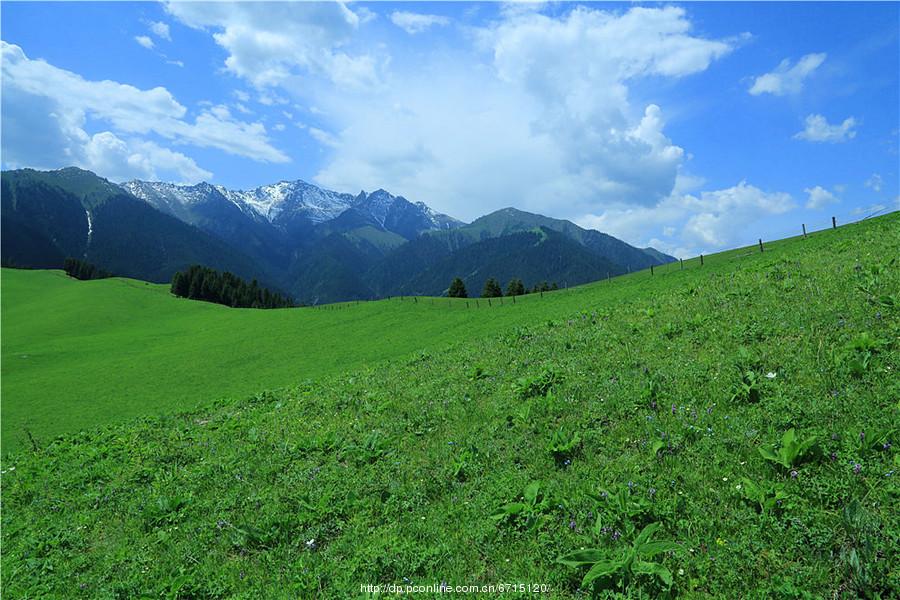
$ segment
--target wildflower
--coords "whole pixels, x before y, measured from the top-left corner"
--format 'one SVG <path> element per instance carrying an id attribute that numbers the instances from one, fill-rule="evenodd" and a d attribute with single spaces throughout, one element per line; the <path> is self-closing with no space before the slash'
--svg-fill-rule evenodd
<path id="1" fill-rule="evenodd" d="M 651 498 L 653 498 L 655 495 L 657 490 L 656 489 L 651 487 L 652 488 L 649 488 L 648 492 Z"/>
<path id="2" fill-rule="evenodd" d="M 613 530 L 611 537 L 613 541 L 614 541 L 618 540 L 621 536 L 621 532 L 619 530 L 615 530 L 614 532 Z"/>
<path id="3" fill-rule="evenodd" d="M 629 481 L 628 484 L 627 484 L 630 491 L 634 488 L 635 485 L 633 481 Z"/>
<path id="4" fill-rule="evenodd" d="M 673 403 L 671 407 L 671 411 L 674 416 L 676 413 L 676 405 Z"/>
<path id="5" fill-rule="evenodd" d="M 706 411 L 707 415 L 710 415 L 712 412 L 712 407 L 707 407 Z"/>
<path id="6" fill-rule="evenodd" d="M 314 550 L 316 547 L 316 542 L 314 538 L 311 538 L 305 542 L 306 548 L 309 550 Z"/>
<path id="7" fill-rule="evenodd" d="M 859 438 L 861 442 L 864 441 L 865 437 L 865 432 L 863 431 L 861 431 L 859 435 Z"/>
<path id="8" fill-rule="evenodd" d="M 573 530 L 576 528 L 576 521 L 573 519 L 571 519 L 569 523 L 569 527 L 572 531 Z"/>
<path id="9" fill-rule="evenodd" d="M 892 446 L 890 442 L 884 442 L 882 446 L 882 449 L 885 450 L 889 450 Z"/>
<path id="10" fill-rule="evenodd" d="M 798 475 L 798 471 L 794 470 L 791 470 L 790 475 L 792 479 L 797 479 Z"/>
<path id="11" fill-rule="evenodd" d="M 862 465 L 859 463 L 854 463 L 853 470 L 855 474 L 859 474 L 860 473 L 862 469 Z"/>
<path id="12" fill-rule="evenodd" d="M 765 376 L 769 379 L 774 379 L 777 377 L 777 373 L 775 372 L 768 372 Z"/>
<path id="13" fill-rule="evenodd" d="M 831 452 L 830 457 L 831 461 L 836 461 L 838 457 L 836 452 Z"/>

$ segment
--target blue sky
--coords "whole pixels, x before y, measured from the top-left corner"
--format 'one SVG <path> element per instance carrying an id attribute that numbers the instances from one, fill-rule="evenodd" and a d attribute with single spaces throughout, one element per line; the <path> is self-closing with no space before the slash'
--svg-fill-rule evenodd
<path id="1" fill-rule="evenodd" d="M 3 168 L 83 166 L 117 182 L 135 178 L 193 183 L 204 179 L 230 187 L 247 188 L 284 179 L 304 179 L 338 191 L 383 188 L 467 221 L 507 205 L 571 220 L 639 244 L 686 256 L 796 233 L 802 222 L 813 228 L 898 208 L 898 128 L 900 124 L 900 6 L 896 3 L 550 3 L 532 4 L 468 3 L 77 3 L 2 3 L 2 156 Z"/>

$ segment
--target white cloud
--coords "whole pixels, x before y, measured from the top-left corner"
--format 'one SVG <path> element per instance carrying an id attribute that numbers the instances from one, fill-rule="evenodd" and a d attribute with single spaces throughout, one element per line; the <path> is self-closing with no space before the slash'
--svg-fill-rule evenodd
<path id="1" fill-rule="evenodd" d="M 149 36 L 141 35 L 134 38 L 137 43 L 147 49 L 154 49 L 154 42 Z"/>
<path id="2" fill-rule="evenodd" d="M 152 142 L 138 140 L 129 142 L 124 141 L 109 131 L 92 135 L 83 148 L 83 154 L 78 165 L 118 182 L 134 179 L 175 181 L 180 183 L 191 184 L 212 178 L 212 173 L 201 168 L 191 159 L 184 155 L 159 146 Z"/>
<path id="3" fill-rule="evenodd" d="M 832 204 L 838 203 L 840 200 L 834 194 L 820 186 L 816 186 L 812 188 L 807 188 L 803 191 L 809 196 L 806 203 L 806 208 L 811 209 L 820 209 Z"/>
<path id="4" fill-rule="evenodd" d="M 584 215 L 577 221 L 583 226 L 598 229 L 637 245 L 652 245 L 658 249 L 683 258 L 754 242 L 754 233 L 748 233 L 749 227 L 757 223 L 762 227 L 766 218 L 785 213 L 797 207 L 790 194 L 782 192 L 767 192 L 741 181 L 738 185 L 726 189 L 702 192 L 699 196 L 687 194 L 672 194 L 654 207 L 646 207 L 621 205 L 607 209 L 598 215 Z M 648 233 L 664 227 L 665 236 L 675 240 L 646 239 Z"/>
<path id="5" fill-rule="evenodd" d="M 806 54 L 792 66 L 790 59 L 784 59 L 774 71 L 756 77 L 748 92 L 752 95 L 759 95 L 769 93 L 778 96 L 799 93 L 802 89 L 805 81 L 825 60 L 827 56 L 825 53 Z"/>
<path id="6" fill-rule="evenodd" d="M 308 127 L 307 130 L 310 136 L 312 137 L 321 144 L 325 146 L 334 147 L 338 146 L 339 144 L 335 137 L 331 134 L 325 131 L 315 127 Z"/>
<path id="7" fill-rule="evenodd" d="M 407 32 L 412 35 L 426 31 L 434 26 L 443 26 L 447 25 L 451 22 L 447 17 L 429 14 L 422 14 L 404 11 L 396 11 L 391 14 L 390 18 L 393 23 Z"/>
<path id="8" fill-rule="evenodd" d="M 153 21 L 149 23 L 149 28 L 151 32 L 159 38 L 171 41 L 169 24 L 162 22 Z"/>
<path id="9" fill-rule="evenodd" d="M 286 126 L 282 123 L 278 123 L 273 126 L 274 131 L 275 130 L 280 132 L 285 130 Z"/>
<path id="10" fill-rule="evenodd" d="M 882 177 L 877 173 L 873 173 L 864 183 L 865 187 L 871 189 L 877 193 L 881 192 L 883 184 Z"/>
<path id="11" fill-rule="evenodd" d="M 209 3 L 185 2 L 168 2 L 166 10 L 184 24 L 193 28 L 210 30 L 216 43 L 228 52 L 224 67 L 236 76 L 246 79 L 259 89 L 286 84 L 299 74 L 306 73 L 324 76 L 336 84 L 352 87 L 372 85 L 378 81 L 375 58 L 365 53 L 350 55 L 340 48 L 350 40 L 352 33 L 359 27 L 360 17 L 342 3 L 280 2 Z"/>
<path id="12" fill-rule="evenodd" d="M 794 135 L 793 138 L 814 142 L 829 142 L 834 143 L 843 142 L 856 137 L 855 125 L 856 127 L 856 120 L 852 117 L 845 119 L 841 124 L 835 125 L 830 125 L 824 116 L 816 114 L 811 114 L 806 117 L 804 130 Z"/>
<path id="13" fill-rule="evenodd" d="M 629 98 L 630 83 L 650 76 L 677 78 L 700 72 L 732 49 L 730 43 L 693 36 L 683 8 L 634 8 L 620 13 L 579 7 L 555 18 L 536 12 L 518 12 L 476 32 L 478 51 L 491 62 L 472 67 L 470 55 L 428 56 L 412 73 L 394 69 L 383 88 L 363 96 L 321 91 L 304 104 L 321 107 L 334 139 L 326 162 L 314 180 L 336 189 L 387 188 L 466 219 L 511 204 L 530 210 L 569 217 L 596 213 L 613 201 L 653 205 L 671 194 L 686 153 L 665 135 L 664 109 L 654 104 L 633 106 Z"/>
<path id="14" fill-rule="evenodd" d="M 44 120 L 57 122 L 62 129 L 68 131 L 83 130 L 88 118 L 107 122 L 115 132 L 132 136 L 154 134 L 179 144 L 216 148 L 225 152 L 264 162 L 288 162 L 288 157 L 270 144 L 263 124 L 238 121 L 219 109 L 203 109 L 190 122 L 185 118 L 188 111 L 163 86 L 143 91 L 133 86 L 112 81 L 89 81 L 74 73 L 55 67 L 44 61 L 28 59 L 20 47 L 0 41 L 2 49 L 2 79 L 4 96 L 12 92 L 18 98 L 29 97 L 42 99 L 42 104 L 49 107 Z M 22 105 L 10 104 L 8 111 L 4 106 L 4 126 L 17 117 L 16 110 L 23 109 Z M 46 127 L 57 127 L 48 121 Z M 8 150 L 4 139 L 4 151 Z"/>

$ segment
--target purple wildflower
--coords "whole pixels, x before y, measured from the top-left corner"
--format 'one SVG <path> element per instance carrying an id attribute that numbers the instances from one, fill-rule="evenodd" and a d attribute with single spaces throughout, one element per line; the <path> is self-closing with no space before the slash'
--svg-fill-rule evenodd
<path id="1" fill-rule="evenodd" d="M 573 519 L 571 519 L 569 523 L 569 527 L 572 531 L 573 530 L 576 528 L 576 521 Z"/>
<path id="2" fill-rule="evenodd" d="M 614 541 L 618 540 L 621 536 L 621 532 L 618 530 L 616 530 L 612 532 L 611 537 L 613 541 Z"/>
<path id="3" fill-rule="evenodd" d="M 882 449 L 885 450 L 889 450 L 892 446 L 890 442 L 884 442 L 882 446 Z"/>
<path id="4" fill-rule="evenodd" d="M 676 405 L 673 403 L 671 407 L 671 411 L 674 416 L 676 413 Z"/>
<path id="5" fill-rule="evenodd" d="M 652 488 L 649 488 L 648 492 L 651 498 L 653 498 L 655 495 L 657 490 L 656 489 L 651 487 Z"/>
<path id="6" fill-rule="evenodd" d="M 862 465 L 859 463 L 854 463 L 853 470 L 855 474 L 859 474 L 860 473 L 862 469 Z"/>
<path id="7" fill-rule="evenodd" d="M 796 470 L 791 470 L 790 475 L 792 479 L 797 479 L 798 475 L 798 471 Z"/>
<path id="8" fill-rule="evenodd" d="M 864 441 L 865 437 L 865 432 L 863 431 L 861 431 L 859 435 L 859 438 L 861 442 Z"/>
<path id="9" fill-rule="evenodd" d="M 832 452 L 830 455 L 831 462 L 832 461 L 836 461 L 838 457 L 836 452 Z"/>

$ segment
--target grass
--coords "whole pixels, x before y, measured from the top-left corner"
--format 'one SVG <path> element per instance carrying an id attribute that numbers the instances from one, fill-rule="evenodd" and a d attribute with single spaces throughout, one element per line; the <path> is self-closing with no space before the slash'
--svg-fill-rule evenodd
<path id="1" fill-rule="evenodd" d="M 476 341 L 513 327 L 539 321 L 592 304 L 616 304 L 639 294 L 652 294 L 722 270 L 727 271 L 755 250 L 750 247 L 705 258 L 702 271 L 698 260 L 686 261 L 684 274 L 677 263 L 657 269 L 653 277 L 646 271 L 559 292 L 517 298 L 515 305 L 493 301 L 489 310 L 484 300 L 458 300 L 426 298 L 332 305 L 322 309 L 257 310 L 237 309 L 172 297 L 167 286 L 122 278 L 88 281 L 73 280 L 60 271 L 2 270 L 2 363 L 3 397 L 0 439 L 4 453 L 30 446 L 29 434 L 41 445 L 59 435 L 135 417 L 189 409 L 211 399 L 244 397 L 264 389 L 278 388 L 425 350 L 438 349 L 457 341 Z"/>
<path id="2" fill-rule="evenodd" d="M 767 246 L 762 254 L 746 248 L 693 263 L 582 287 L 490 310 L 390 301 L 332 310 L 236 311 L 173 301 L 159 288 L 133 289 L 134 281 L 93 282 L 69 292 L 77 297 L 93 286 L 109 298 L 125 292 L 162 321 L 139 330 L 163 349 L 180 322 L 185 340 L 202 333 L 209 345 L 223 335 L 243 361 L 236 341 L 281 335 L 272 353 L 294 353 L 297 367 L 271 383 L 284 389 L 219 400 L 198 385 L 192 411 L 128 420 L 57 438 L 34 451 L 19 450 L 3 460 L 2 583 L 9 597 L 362 598 L 361 584 L 537 584 L 549 586 L 548 598 L 586 597 L 591 592 L 632 597 L 890 597 L 900 586 L 897 466 L 900 335 L 899 214 Z M 217 355 L 198 344 L 191 373 L 214 367 L 226 378 L 227 341 Z M 301 356 L 333 338 L 332 373 L 305 381 L 319 367 Z M 130 339 L 111 326 L 82 340 L 101 357 L 104 339 L 126 354 Z M 7 416 L 10 353 L 5 344 L 13 323 L 4 293 L 4 422 Z M 135 369 L 144 386 L 119 383 L 137 406 L 151 393 L 149 376 Z M 54 332 L 76 329 L 68 319 L 34 337 L 34 348 L 50 348 Z M 32 380 L 59 394 L 58 371 Z M 192 312 L 165 321 L 162 305 Z M 292 326 L 309 333 L 300 340 L 280 330 Z M 79 407 L 57 403 L 57 411 L 71 416 Z M 151 355 L 143 344 L 127 360 Z M 180 389 L 175 377 L 163 380 L 170 392 Z M 53 395 L 32 391 L 24 400 Z M 398 341 L 366 339 L 378 333 Z M 62 280 L 60 288 L 83 285 Z M 381 355 L 392 344 L 406 345 Z"/>

